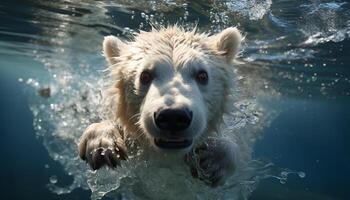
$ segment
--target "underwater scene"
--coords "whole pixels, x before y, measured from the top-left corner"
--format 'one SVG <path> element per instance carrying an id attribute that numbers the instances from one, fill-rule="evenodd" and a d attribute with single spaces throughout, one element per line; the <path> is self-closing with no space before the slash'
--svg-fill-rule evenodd
<path id="1" fill-rule="evenodd" d="M 349 200 L 350 174 L 350 2 L 343 0 L 178 0 L 116 0 L 112 1 L 74 0 L 0 0 L 0 123 L 2 127 L 0 145 L 2 156 L 0 172 L 2 200 L 34 199 L 43 200 L 68 199 L 190 199 L 315 200 Z M 214 35 L 230 27 L 236 27 L 242 35 L 243 40 L 234 65 L 233 111 L 224 117 L 218 131 L 218 136 L 231 139 L 244 148 L 245 153 L 248 158 L 222 186 L 214 187 L 192 177 L 189 168 L 166 153 L 148 154 L 136 145 L 128 154 L 128 159 L 115 169 L 104 167 L 95 171 L 79 157 L 78 145 L 80 137 L 89 125 L 101 121 L 105 114 L 102 106 L 104 89 L 113 81 L 108 75 L 109 65 L 103 56 L 102 45 L 105 36 L 114 35 L 124 41 L 131 41 L 140 32 L 175 25 L 185 30 Z"/>

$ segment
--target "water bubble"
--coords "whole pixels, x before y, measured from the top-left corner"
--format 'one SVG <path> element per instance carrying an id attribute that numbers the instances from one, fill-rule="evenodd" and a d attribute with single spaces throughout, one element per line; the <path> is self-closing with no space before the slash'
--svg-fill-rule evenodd
<path id="1" fill-rule="evenodd" d="M 301 178 L 305 178 L 306 176 L 306 174 L 304 172 L 300 171 L 299 173 L 298 171 L 298 176 Z"/>
<path id="2" fill-rule="evenodd" d="M 288 172 L 281 172 L 281 178 L 287 178 L 288 174 Z"/>
<path id="3" fill-rule="evenodd" d="M 280 180 L 279 178 L 279 182 L 282 184 L 285 184 L 286 183 L 286 179 L 282 178 Z"/>
<path id="4" fill-rule="evenodd" d="M 186 20 L 187 20 L 188 16 L 189 16 L 189 12 L 187 10 L 186 12 L 185 10 L 183 19 Z"/>
<path id="5" fill-rule="evenodd" d="M 143 11 L 141 14 L 141 18 L 145 18 L 146 16 L 146 15 Z"/>
<path id="6" fill-rule="evenodd" d="M 19 82 L 23 82 L 23 79 L 21 78 L 18 79 Z"/>
<path id="7" fill-rule="evenodd" d="M 141 29 L 145 26 L 144 25 L 142 21 L 139 25 L 139 29 Z"/>
<path id="8" fill-rule="evenodd" d="M 103 197 L 106 193 L 107 192 L 100 191 L 98 193 L 97 191 L 97 195 L 100 197 Z"/>
<path id="9" fill-rule="evenodd" d="M 29 84 L 31 84 L 34 80 L 30 78 L 29 78 L 26 83 Z"/>
<path id="10" fill-rule="evenodd" d="M 50 183 L 55 184 L 58 182 L 57 176 L 55 175 L 51 176 L 49 179 Z"/>

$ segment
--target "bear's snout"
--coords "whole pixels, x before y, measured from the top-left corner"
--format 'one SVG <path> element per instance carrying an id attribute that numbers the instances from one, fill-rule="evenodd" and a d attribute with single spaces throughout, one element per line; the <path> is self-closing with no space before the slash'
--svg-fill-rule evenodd
<path id="1" fill-rule="evenodd" d="M 179 108 L 175 109 L 171 108 L 166 108 L 168 109 L 163 109 L 158 111 L 154 113 L 154 121 L 156 125 L 160 130 L 172 132 L 184 131 L 185 130 L 190 126 L 192 119 L 193 114 L 192 111 L 187 108 Z"/>

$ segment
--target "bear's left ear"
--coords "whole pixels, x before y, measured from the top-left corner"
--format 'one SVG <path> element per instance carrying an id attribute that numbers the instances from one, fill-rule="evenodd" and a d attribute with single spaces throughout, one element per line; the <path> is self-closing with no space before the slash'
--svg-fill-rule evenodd
<path id="1" fill-rule="evenodd" d="M 227 62 L 229 63 L 233 61 L 233 60 L 237 54 L 242 40 L 242 38 L 241 34 L 238 29 L 234 27 L 230 27 L 217 34 L 210 37 L 210 45 L 211 47 L 217 55 L 225 57 Z"/>
<path id="2" fill-rule="evenodd" d="M 114 36 L 107 36 L 104 38 L 103 45 L 103 52 L 104 56 L 109 63 L 110 65 L 116 64 L 117 60 L 116 58 L 120 56 L 121 54 L 121 50 L 124 49 L 125 49 L 126 44 L 123 42 L 118 38 Z"/>

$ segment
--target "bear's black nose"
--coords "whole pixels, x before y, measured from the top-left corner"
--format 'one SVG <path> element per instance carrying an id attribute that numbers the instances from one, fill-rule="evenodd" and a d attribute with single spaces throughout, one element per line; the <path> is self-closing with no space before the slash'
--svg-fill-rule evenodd
<path id="1" fill-rule="evenodd" d="M 171 131 L 182 131 L 186 129 L 190 126 L 192 119 L 192 111 L 186 108 L 182 108 L 184 109 L 165 109 L 154 113 L 154 117 L 155 123 L 158 128 L 162 130 Z"/>

